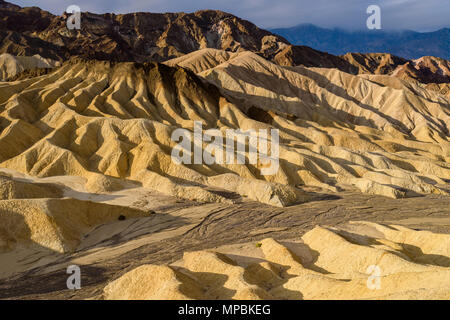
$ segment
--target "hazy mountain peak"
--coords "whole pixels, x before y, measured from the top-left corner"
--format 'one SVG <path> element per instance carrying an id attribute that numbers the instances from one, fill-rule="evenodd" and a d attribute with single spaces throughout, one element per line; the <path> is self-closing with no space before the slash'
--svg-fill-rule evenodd
<path id="1" fill-rule="evenodd" d="M 360 52 L 364 53 L 377 52 L 386 52 L 409 59 L 416 59 L 426 55 L 440 57 L 446 59 L 450 59 L 450 29 L 446 28 L 431 32 L 419 32 L 408 30 L 391 31 L 387 30 L 371 30 L 349 31 L 337 28 L 330 29 L 324 28 L 309 24 L 301 24 L 290 28 L 271 29 L 271 31 L 284 37 L 294 45 L 303 45 L 312 47 L 316 49 L 329 52 L 336 55 L 340 55 L 350 52 Z"/>

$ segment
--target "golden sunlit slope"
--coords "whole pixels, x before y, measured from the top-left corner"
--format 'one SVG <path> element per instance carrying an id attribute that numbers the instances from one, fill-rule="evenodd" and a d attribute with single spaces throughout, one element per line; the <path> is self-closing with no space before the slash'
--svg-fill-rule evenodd
<path id="1" fill-rule="evenodd" d="M 196 73 L 200 73 L 204 71 L 215 67 L 229 60 L 240 56 L 240 54 L 234 52 L 226 51 L 215 49 L 201 49 L 190 54 L 184 55 L 178 58 L 172 59 L 164 63 L 165 64 L 171 66 L 179 66 L 187 68 Z"/>
<path id="2" fill-rule="evenodd" d="M 448 129 L 449 111 L 447 98 L 412 84 L 397 89 L 363 77 L 355 76 L 332 69 L 308 69 L 300 67 L 280 67 L 250 52 L 231 54 L 215 50 L 204 50 L 175 61 L 198 72 L 201 77 L 186 69 L 153 63 L 145 64 L 71 60 L 50 74 L 19 81 L 0 83 L 0 166 L 39 177 L 70 175 L 85 177 L 90 192 L 114 191 L 122 188 L 121 178 L 137 181 L 147 188 L 178 197 L 205 202 L 238 202 L 237 195 L 276 206 L 285 206 L 310 200 L 310 196 L 295 186 L 314 186 L 336 191 L 342 188 L 355 188 L 360 191 L 397 198 L 424 193 L 448 193 L 443 186 L 450 177 Z M 171 158 L 171 152 L 176 143 L 170 139 L 173 131 L 180 127 L 192 130 L 194 121 L 203 121 L 205 129 L 263 129 L 278 128 L 280 132 L 280 168 L 274 176 L 261 176 L 262 163 L 250 164 L 176 165 Z"/>
<path id="3" fill-rule="evenodd" d="M 0 166 L 41 177 L 61 175 L 74 175 L 88 179 L 87 186 L 92 192 L 110 191 L 120 189 L 120 182 L 117 178 L 140 181 L 144 186 L 167 194 L 198 201 L 215 202 L 228 202 L 235 201 L 224 196 L 224 189 L 261 202 L 282 206 L 307 200 L 306 196 L 299 190 L 286 184 L 285 178 L 279 179 L 273 183 L 264 181 L 254 182 L 259 170 L 257 166 L 233 165 L 205 165 L 185 166 L 177 165 L 172 161 L 171 152 L 176 143 L 171 140 L 171 133 L 178 127 L 192 128 L 194 120 L 202 121 L 206 128 L 238 128 L 236 119 L 244 117 L 236 106 L 226 101 L 215 87 L 204 83 L 193 74 L 183 68 L 172 68 L 158 64 L 112 63 L 80 60 L 67 63 L 51 74 L 25 80 L 0 84 L 1 136 Z M 256 122 L 255 126 L 267 127 Z"/>
<path id="4" fill-rule="evenodd" d="M 208 49 L 179 58 L 176 63 L 192 70 L 201 70 L 199 75 L 220 88 L 222 93 L 232 101 L 245 107 L 244 113 L 249 117 L 280 129 L 282 138 L 286 145 L 280 149 L 281 158 L 286 160 L 286 169 L 291 184 L 315 185 L 324 187 L 339 184 L 350 184 L 365 192 L 397 197 L 413 192 L 443 192 L 436 188 L 436 184 L 443 184 L 449 177 L 450 149 L 448 127 L 450 123 L 450 108 L 449 99 L 416 83 L 407 82 L 393 77 L 377 75 L 354 76 L 334 69 L 280 67 L 250 52 L 241 53 L 214 67 L 201 68 L 206 64 L 195 63 L 219 52 Z M 249 119 L 245 119 L 239 125 L 246 130 Z"/>
<path id="5" fill-rule="evenodd" d="M 447 140 L 450 120 L 448 109 L 450 107 L 448 99 L 437 93 L 426 91 L 422 85 L 399 82 L 394 88 L 382 83 L 372 84 L 371 77 L 375 79 L 383 78 L 387 81 L 398 81 L 396 78 L 370 75 L 358 76 L 348 74 L 335 69 L 292 67 L 281 67 L 270 62 L 251 52 L 245 52 L 232 56 L 225 62 L 219 65 L 208 67 L 202 62 L 208 56 L 221 54 L 216 50 L 206 49 L 199 52 L 186 55 L 183 61 L 181 58 L 167 62 L 168 66 L 177 64 L 197 72 L 204 78 L 222 88 L 224 93 L 232 97 L 245 100 L 247 107 L 251 105 L 271 111 L 277 111 L 303 119 L 316 121 L 316 118 L 323 118 L 381 129 L 402 134 L 410 134 L 419 140 L 427 141 L 429 137 L 422 137 L 419 133 L 425 126 L 436 132 L 436 141 Z"/>
<path id="6" fill-rule="evenodd" d="M 304 235 L 300 241 L 282 243 L 270 238 L 263 240 L 259 245 L 251 244 L 239 246 L 239 250 L 224 247 L 213 251 L 185 252 L 181 261 L 169 266 L 144 265 L 124 274 L 104 287 L 104 299 L 307 299 L 450 299 L 450 236 L 423 231 L 416 231 L 398 226 L 384 226 L 372 223 L 359 222 L 349 224 L 343 230 L 318 226 Z"/>

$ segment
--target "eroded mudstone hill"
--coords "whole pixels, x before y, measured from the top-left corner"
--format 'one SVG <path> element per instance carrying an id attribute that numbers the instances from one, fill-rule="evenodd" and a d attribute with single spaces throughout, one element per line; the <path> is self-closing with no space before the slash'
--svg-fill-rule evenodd
<path id="1" fill-rule="evenodd" d="M 151 189 L 178 197 L 205 202 L 236 202 L 238 196 L 277 206 L 286 206 L 311 200 L 301 188 L 312 185 L 333 192 L 349 189 L 396 198 L 427 194 L 448 194 L 446 183 L 450 179 L 449 152 L 449 99 L 418 84 L 400 81 L 391 84 L 391 77 L 353 75 L 333 69 L 280 67 L 251 52 L 234 54 L 206 49 L 167 63 L 174 66 L 158 64 L 117 63 L 73 59 L 51 73 L 42 76 L 0 84 L 0 166 L 39 177 L 70 175 L 84 177 L 92 192 L 121 190 L 124 180 L 136 181 Z M 171 152 L 177 143 L 171 139 L 175 129 L 182 128 L 193 131 L 194 121 L 202 122 L 205 129 L 218 129 L 225 137 L 225 130 L 279 130 L 279 169 L 272 175 L 261 175 L 264 163 L 249 164 L 178 164 L 173 161 Z"/>
<path id="2" fill-rule="evenodd" d="M 192 130 L 194 120 L 203 122 L 206 128 L 239 128 L 236 118 L 245 117 L 238 107 L 226 100 L 212 84 L 204 83 L 194 73 L 179 67 L 174 68 L 158 64 L 113 63 L 94 61 L 75 60 L 67 63 L 53 73 L 39 77 L 2 84 L 0 91 L 2 111 L 0 121 L 3 130 L 0 139 L 2 147 L 0 166 L 41 177 L 64 175 L 74 175 L 86 178 L 93 192 L 117 190 L 123 187 L 120 179 L 139 181 L 148 188 L 179 197 L 209 202 L 233 202 L 216 189 L 230 191 L 251 199 L 281 206 L 308 200 L 300 190 L 277 179 L 273 181 L 255 180 L 259 175 L 258 167 L 234 164 L 209 166 L 203 165 L 184 166 L 175 164 L 171 156 L 171 151 L 176 144 L 171 138 L 172 131 L 180 127 Z"/>

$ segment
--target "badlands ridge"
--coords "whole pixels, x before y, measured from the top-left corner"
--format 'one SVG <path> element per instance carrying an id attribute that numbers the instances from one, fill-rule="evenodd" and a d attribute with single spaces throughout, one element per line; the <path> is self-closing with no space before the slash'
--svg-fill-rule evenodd
<path id="1" fill-rule="evenodd" d="M 449 99 L 417 82 L 410 82 L 388 76 L 374 75 L 351 75 L 335 69 L 278 66 L 251 52 L 233 53 L 207 49 L 161 64 L 116 63 L 73 59 L 48 74 L 0 84 L 0 146 L 0 166 L 37 177 L 69 175 L 85 178 L 88 190 L 97 193 L 120 190 L 126 180 L 137 182 L 150 189 L 177 197 L 204 202 L 236 202 L 236 195 L 276 206 L 285 206 L 308 201 L 311 197 L 301 189 L 305 186 L 314 186 L 328 191 L 353 190 L 395 198 L 415 196 L 422 194 L 448 194 L 446 184 L 450 178 Z M 278 129 L 280 137 L 280 168 L 274 176 L 261 176 L 262 165 L 212 164 L 176 165 L 171 158 L 171 151 L 176 144 L 170 136 L 177 127 L 192 130 L 194 121 L 202 121 L 205 129 Z"/>

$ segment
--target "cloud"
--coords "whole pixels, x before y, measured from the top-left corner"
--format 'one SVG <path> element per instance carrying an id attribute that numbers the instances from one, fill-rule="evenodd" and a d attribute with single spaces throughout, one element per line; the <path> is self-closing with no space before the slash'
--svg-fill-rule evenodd
<path id="1" fill-rule="evenodd" d="M 154 12 L 191 12 L 203 9 L 213 9 L 226 11 L 253 22 L 259 26 L 265 28 L 291 26 L 303 23 L 310 23 L 325 27 L 338 27 L 348 29 L 365 29 L 367 17 L 366 10 L 369 5 L 375 4 L 380 6 L 382 11 L 382 28 L 390 30 L 408 29 L 415 30 L 431 30 L 449 26 L 450 7 L 447 0 L 294 0 L 194 0 L 190 1 L 182 0 L 95 0 L 11 0 L 12 2 L 22 6 L 28 6 L 35 5 L 56 14 L 61 14 L 69 5 L 76 4 L 84 11 L 99 13 L 111 12 L 118 13 L 125 13 L 141 11 Z"/>

